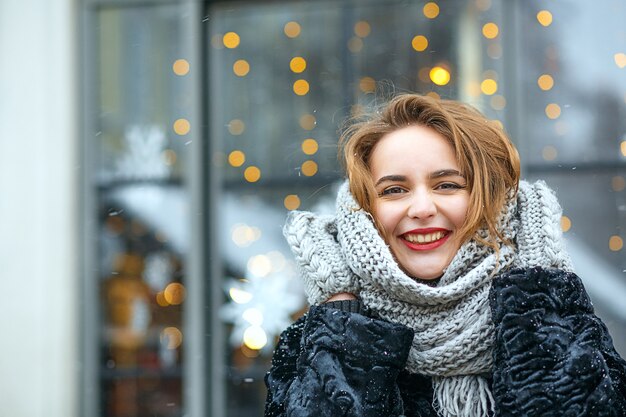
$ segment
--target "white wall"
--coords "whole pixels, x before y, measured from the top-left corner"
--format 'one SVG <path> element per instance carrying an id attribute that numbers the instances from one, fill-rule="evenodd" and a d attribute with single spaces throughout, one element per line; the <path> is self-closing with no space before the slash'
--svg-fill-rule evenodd
<path id="1" fill-rule="evenodd" d="M 79 283 L 77 251 L 78 225 L 78 153 L 76 105 L 76 6 L 73 0 L 0 0 L 0 330 L 0 416 L 21 417 L 78 417 L 78 294 Z"/>

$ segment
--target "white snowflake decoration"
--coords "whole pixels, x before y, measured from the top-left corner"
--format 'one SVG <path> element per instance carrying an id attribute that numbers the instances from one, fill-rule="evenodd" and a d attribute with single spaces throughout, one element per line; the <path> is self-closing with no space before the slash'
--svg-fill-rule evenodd
<path id="1" fill-rule="evenodd" d="M 288 273 L 271 273 L 264 276 L 254 275 L 244 280 L 229 279 L 225 284 L 224 289 L 231 301 L 221 307 L 220 315 L 223 320 L 234 325 L 230 338 L 230 342 L 233 347 L 239 347 L 245 340 L 248 346 L 264 352 L 271 352 L 274 346 L 273 339 L 292 323 L 291 315 L 301 309 L 305 302 L 301 288 Z"/>
<path id="2" fill-rule="evenodd" d="M 170 169 L 163 159 L 162 154 L 167 144 L 167 139 L 164 131 L 159 126 L 143 126 L 135 125 L 126 129 L 124 138 L 126 143 L 126 152 L 116 162 L 116 168 L 114 176 L 118 178 L 131 179 L 160 179 L 167 178 L 170 174 Z"/>

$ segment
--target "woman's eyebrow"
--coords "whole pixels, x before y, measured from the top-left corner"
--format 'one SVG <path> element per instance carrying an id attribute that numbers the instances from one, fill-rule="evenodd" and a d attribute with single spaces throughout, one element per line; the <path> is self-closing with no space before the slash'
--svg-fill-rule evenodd
<path id="1" fill-rule="evenodd" d="M 460 172 L 454 169 L 446 169 L 442 170 L 436 171 L 430 174 L 430 179 L 434 179 L 442 177 L 457 176 L 464 177 Z"/>
<path id="2" fill-rule="evenodd" d="M 388 176 L 384 176 L 377 180 L 376 184 L 374 185 L 377 186 L 381 184 L 381 183 L 389 181 L 390 182 L 402 182 L 406 181 L 406 176 L 400 175 L 386 175 Z"/>

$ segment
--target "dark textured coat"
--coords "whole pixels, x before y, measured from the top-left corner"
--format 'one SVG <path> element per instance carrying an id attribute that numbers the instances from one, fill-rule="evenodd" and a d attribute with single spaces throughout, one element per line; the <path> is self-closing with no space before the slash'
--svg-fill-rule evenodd
<path id="1" fill-rule="evenodd" d="M 607 329 L 597 316 L 579 278 L 574 274 L 561 271 L 534 268 L 513 270 L 495 278 L 490 293 L 490 306 L 495 327 L 494 366 L 491 381 L 496 416 L 626 416 L 626 363 L 615 350 Z M 412 330 L 401 325 L 321 305 L 312 307 L 307 314 L 283 332 L 273 357 L 272 366 L 266 377 L 268 392 L 265 417 L 305 417 L 343 416 L 360 417 L 403 416 L 410 417 L 437 416 L 432 404 L 433 393 L 430 377 L 410 373 L 404 370 L 413 335 Z"/>

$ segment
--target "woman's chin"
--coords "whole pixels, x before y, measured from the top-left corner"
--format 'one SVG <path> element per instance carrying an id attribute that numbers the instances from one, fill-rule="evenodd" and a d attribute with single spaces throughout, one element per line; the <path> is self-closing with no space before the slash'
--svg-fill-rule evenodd
<path id="1" fill-rule="evenodd" d="M 400 267 L 405 274 L 411 278 L 417 281 L 430 281 L 434 282 L 440 279 L 443 275 L 443 271 L 433 271 L 433 273 L 424 273 L 423 270 L 418 272 L 404 267 L 400 264 L 399 265 Z"/>

